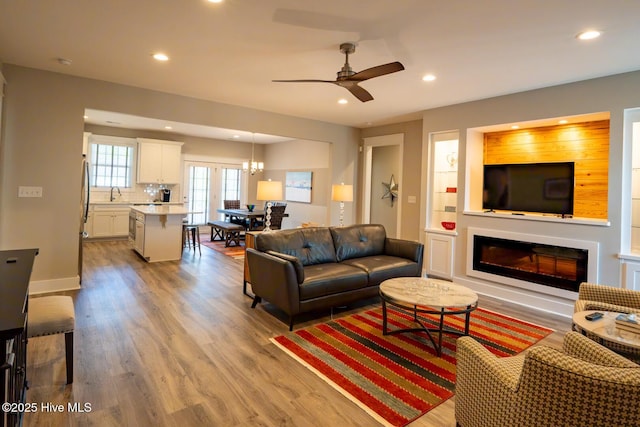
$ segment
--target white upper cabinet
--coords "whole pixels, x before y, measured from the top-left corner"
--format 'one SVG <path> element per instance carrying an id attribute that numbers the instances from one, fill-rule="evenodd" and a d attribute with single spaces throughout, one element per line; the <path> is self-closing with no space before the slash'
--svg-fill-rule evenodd
<path id="1" fill-rule="evenodd" d="M 177 184 L 181 182 L 181 148 L 183 144 L 179 142 L 165 141 L 152 139 L 138 138 L 138 156 L 137 183 Z"/>

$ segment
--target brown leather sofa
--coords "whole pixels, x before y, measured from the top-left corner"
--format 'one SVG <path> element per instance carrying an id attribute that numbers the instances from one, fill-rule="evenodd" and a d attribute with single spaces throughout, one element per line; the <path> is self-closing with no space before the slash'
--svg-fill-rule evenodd
<path id="1" fill-rule="evenodd" d="M 292 330 L 295 316 L 302 313 L 346 304 L 361 299 L 378 295 L 379 284 L 387 279 L 395 277 L 420 276 L 422 271 L 423 244 L 413 241 L 388 238 L 383 225 L 363 224 L 344 227 L 322 227 L 293 229 L 264 233 L 256 236 L 255 249 L 248 248 L 246 254 L 250 272 L 252 289 L 255 295 L 252 305 L 253 309 L 263 298 L 289 315 L 289 329 Z"/>

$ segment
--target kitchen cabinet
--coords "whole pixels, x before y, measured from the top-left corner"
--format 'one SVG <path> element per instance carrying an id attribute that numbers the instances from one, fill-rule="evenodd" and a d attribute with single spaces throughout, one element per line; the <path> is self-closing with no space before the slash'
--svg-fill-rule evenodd
<path id="1" fill-rule="evenodd" d="M 127 237 L 129 230 L 129 208 L 112 208 L 100 206 L 95 206 L 90 212 L 90 221 L 85 225 L 90 225 L 89 238 L 120 237 Z"/>
<path id="2" fill-rule="evenodd" d="M 177 142 L 138 138 L 138 156 L 137 179 L 137 183 L 173 184 L 177 184 L 181 182 L 181 151 L 182 143 Z"/>

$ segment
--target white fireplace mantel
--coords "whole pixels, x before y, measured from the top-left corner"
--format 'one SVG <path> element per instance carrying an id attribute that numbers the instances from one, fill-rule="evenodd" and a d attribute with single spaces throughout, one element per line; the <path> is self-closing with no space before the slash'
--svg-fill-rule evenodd
<path id="1" fill-rule="evenodd" d="M 590 241 L 549 236 L 521 233 L 491 229 L 468 227 L 467 239 L 466 275 L 509 286 L 520 288 L 537 294 L 550 295 L 566 299 L 575 299 L 576 293 L 571 291 L 538 284 L 473 269 L 474 236 L 482 236 L 550 245 L 584 250 L 588 251 L 587 280 L 593 283 L 598 283 L 598 259 L 599 243 L 595 241 Z"/>

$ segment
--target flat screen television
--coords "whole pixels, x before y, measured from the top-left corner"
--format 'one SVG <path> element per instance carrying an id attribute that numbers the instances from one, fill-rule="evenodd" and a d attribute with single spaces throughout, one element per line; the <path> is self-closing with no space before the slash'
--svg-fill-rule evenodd
<path id="1" fill-rule="evenodd" d="M 491 211 L 496 210 L 543 213 L 563 215 L 573 215 L 575 162 L 556 162 L 548 163 L 509 164 L 484 165 L 483 198 L 483 209 Z"/>

